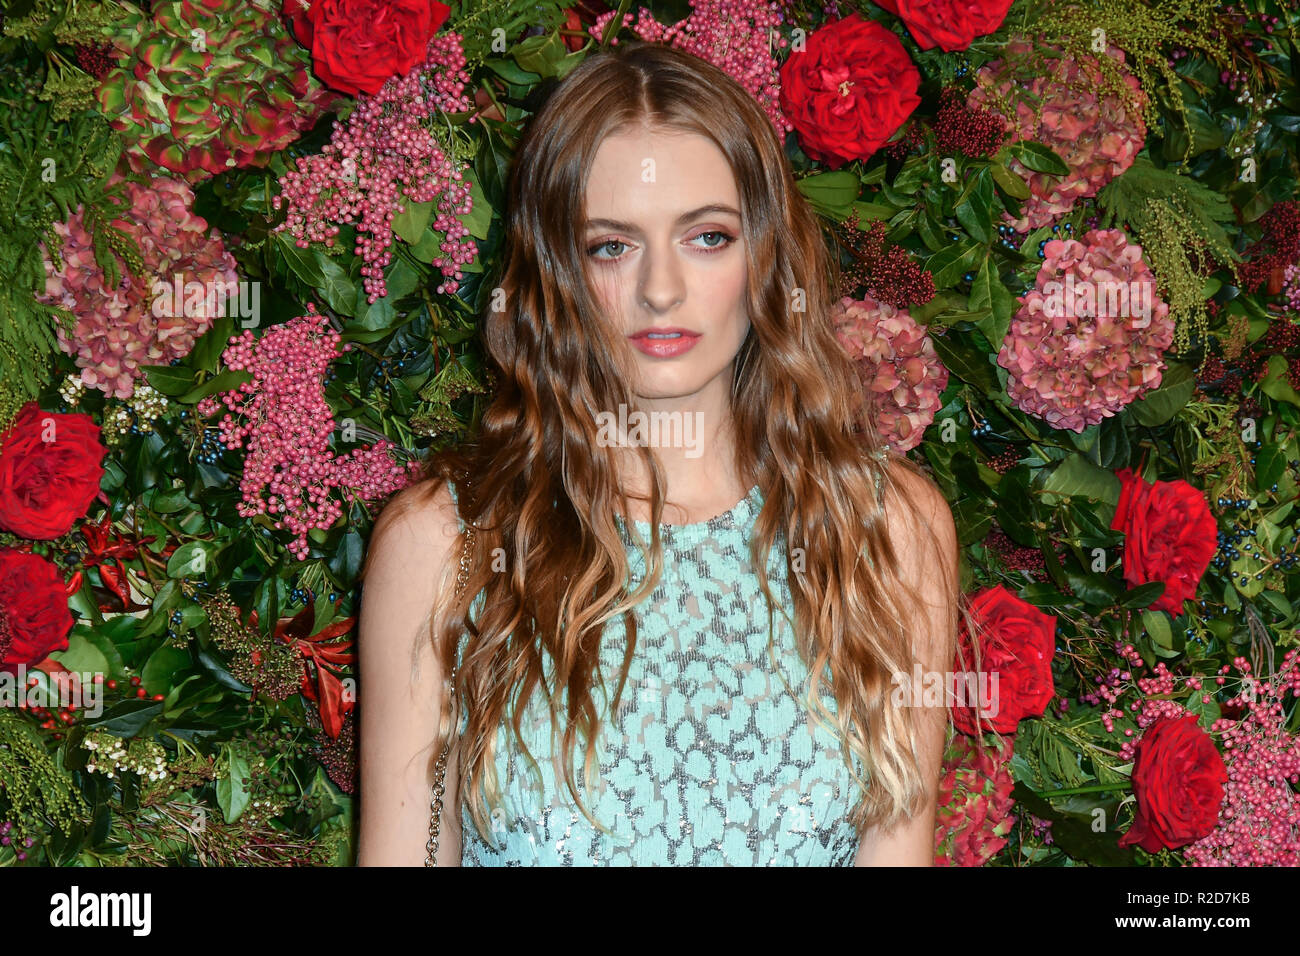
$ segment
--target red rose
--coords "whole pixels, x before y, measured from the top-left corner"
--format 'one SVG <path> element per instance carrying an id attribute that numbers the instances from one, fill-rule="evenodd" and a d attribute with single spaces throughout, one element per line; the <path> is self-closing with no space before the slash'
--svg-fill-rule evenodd
<path id="1" fill-rule="evenodd" d="M 850 160 L 870 158 L 903 124 L 921 101 L 917 93 L 921 78 L 896 35 L 878 23 L 864 20 L 856 11 L 851 16 L 827 24 L 809 35 L 805 51 L 792 53 L 781 68 L 780 106 L 795 128 L 805 153 L 835 170 Z"/>
<path id="2" fill-rule="evenodd" d="M 970 635 L 963 620 L 960 635 L 962 656 L 953 667 L 957 676 L 956 691 L 966 697 L 952 703 L 953 724 L 964 733 L 974 735 L 977 731 L 975 716 L 978 711 L 981 730 L 991 729 L 1000 734 L 1014 734 L 1021 719 L 1042 716 L 1055 692 L 1051 663 L 1055 648 L 1056 619 L 1023 600 L 1002 585 L 980 591 L 970 602 L 969 611 L 981 634 L 980 678 L 976 682 L 959 679 L 975 662 Z"/>
<path id="3" fill-rule="evenodd" d="M 880 7 L 902 18 L 912 36 L 923 50 L 937 46 L 948 52 L 968 49 L 975 37 L 991 34 L 1000 27 L 1013 0 L 875 0 Z"/>
<path id="4" fill-rule="evenodd" d="M 0 546 L 0 672 L 16 673 L 20 666 L 29 666 L 43 660 L 51 653 L 68 649 L 67 636 L 73 625 L 63 580 L 56 566 L 43 556 Z"/>
<path id="5" fill-rule="evenodd" d="M 1132 781 L 1137 804 L 1133 825 L 1118 839 L 1121 847 L 1136 844 L 1151 853 L 1184 846 L 1209 834 L 1216 827 L 1228 775 L 1222 758 L 1210 737 L 1199 725 L 1195 714 L 1174 718 L 1164 717 L 1148 727 L 1136 745 Z"/>
<path id="6" fill-rule="evenodd" d="M 1122 483 L 1121 495 L 1110 529 L 1124 531 L 1123 577 L 1132 588 L 1155 580 L 1165 583 L 1167 589 L 1150 607 L 1176 614 L 1182 613 L 1183 601 L 1192 598 L 1217 548 L 1217 525 L 1201 491 L 1181 480 L 1149 484 L 1130 468 L 1116 472 Z"/>
<path id="7" fill-rule="evenodd" d="M 426 58 L 429 42 L 449 16 L 450 7 L 436 0 L 309 0 L 285 0 L 284 12 L 297 39 L 311 51 L 315 75 L 328 86 L 353 96 L 359 93 L 376 94 L 390 77 L 404 75 Z"/>
<path id="8" fill-rule="evenodd" d="M 85 516 L 91 502 L 99 492 L 100 481 L 104 472 L 100 462 L 108 450 L 99 440 L 99 430 L 90 417 L 81 413 L 64 414 L 44 411 L 34 402 L 28 402 L 22 408 L 7 432 L 0 436 L 0 527 L 27 539 L 52 539 L 68 532 L 77 519 Z"/>

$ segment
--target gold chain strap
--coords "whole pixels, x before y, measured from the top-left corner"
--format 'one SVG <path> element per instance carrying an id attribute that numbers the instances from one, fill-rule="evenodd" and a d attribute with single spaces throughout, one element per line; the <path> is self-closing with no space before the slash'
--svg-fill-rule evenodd
<path id="1" fill-rule="evenodd" d="M 427 853 L 425 867 L 437 866 L 436 855 L 438 849 L 446 763 L 451 744 L 450 738 L 444 747 L 435 766 L 435 780 L 432 791 L 429 831 L 429 839 L 426 845 Z M 475 529 L 472 523 L 466 526 L 463 548 L 461 554 L 456 586 L 456 597 L 460 596 L 466 586 L 469 575 L 469 557 Z M 451 692 L 455 694 L 455 685 L 457 665 L 454 659 L 449 677 Z M 453 735 L 456 728 L 452 728 Z"/>

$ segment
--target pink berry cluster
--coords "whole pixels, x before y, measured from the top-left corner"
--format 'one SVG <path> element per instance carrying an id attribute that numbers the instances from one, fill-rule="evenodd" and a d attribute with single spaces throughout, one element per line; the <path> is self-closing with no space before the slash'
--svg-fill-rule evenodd
<path id="1" fill-rule="evenodd" d="M 364 261 L 361 271 L 367 298 L 371 303 L 388 293 L 383 270 L 391 261 L 392 219 L 410 203 L 437 202 L 429 228 L 442 235 L 440 253 L 431 262 L 447 280 L 436 288 L 439 294 L 455 292 L 463 275 L 459 267 L 472 263 L 478 250 L 462 219 L 472 211 L 471 187 L 463 178 L 463 161 L 443 151 L 435 132 L 447 122 L 442 113 L 469 112 L 470 103 L 464 92 L 469 76 L 459 33 L 437 33 L 430 42 L 426 59 L 408 74 L 390 79 L 376 96 L 358 95 L 357 105 L 346 121 L 336 125 L 329 143 L 316 155 L 301 158 L 279 179 L 281 194 L 274 199 L 275 209 L 288 202 L 287 218 L 276 230 L 289 232 L 302 249 L 317 241 L 331 247 L 342 223 L 357 223 L 356 252 Z"/>
<path id="2" fill-rule="evenodd" d="M 1275 866 L 1292 867 L 1300 865 L 1300 800 L 1292 786 L 1300 781 L 1300 736 L 1286 731 L 1287 711 L 1282 699 L 1288 694 L 1300 698 L 1300 652 L 1293 648 L 1286 653 L 1279 671 L 1267 679 L 1253 679 L 1250 662 L 1238 656 L 1232 664 L 1249 690 L 1227 702 L 1224 707 L 1243 711 L 1239 719 L 1225 717 L 1215 721 L 1211 732 L 1219 733 L 1228 775 L 1219 824 L 1213 832 L 1183 850 L 1186 859 L 1194 866 Z M 1230 666 L 1224 665 L 1215 683 L 1224 684 Z"/>
<path id="3" fill-rule="evenodd" d="M 783 18 L 778 4 L 761 0 L 691 0 L 691 15 L 670 27 L 659 23 L 652 12 L 643 7 L 639 8 L 635 27 L 630 12 L 624 14 L 623 27 L 630 27 L 641 40 L 662 43 L 685 50 L 721 68 L 739 82 L 761 105 L 782 138 L 794 128 L 779 107 L 779 66 L 773 50 L 788 46 L 787 40 L 775 33 Z M 598 40 L 617 11 L 612 10 L 598 16 L 588 32 Z"/>
<path id="4" fill-rule="evenodd" d="M 340 498 L 352 495 L 364 501 L 376 501 L 408 485 L 418 463 L 399 466 L 388 452 L 394 446 L 386 440 L 336 456 L 329 445 L 336 426 L 324 393 L 324 378 L 331 361 L 339 355 L 340 333 L 328 327 L 328 319 L 309 304 L 308 314 L 271 328 L 258 340 L 250 330 L 231 338 L 222 358 L 227 369 L 248 371 L 253 378 L 236 389 L 199 401 L 196 411 L 205 417 L 217 414 L 223 405 L 230 410 L 218 422 L 219 441 L 228 449 L 247 448 L 239 509 L 240 516 L 270 515 L 276 529 L 288 529 L 295 537 L 288 550 L 301 561 L 308 557 L 307 533 L 313 529 L 329 529 L 344 512 Z"/>

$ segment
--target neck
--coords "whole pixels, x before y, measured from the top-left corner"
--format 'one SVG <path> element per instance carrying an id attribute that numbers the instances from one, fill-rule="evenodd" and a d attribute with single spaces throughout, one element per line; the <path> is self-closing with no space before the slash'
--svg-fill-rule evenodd
<path id="1" fill-rule="evenodd" d="M 640 399 L 636 410 L 644 414 L 635 419 L 630 415 L 629 434 L 640 424 L 642 439 L 660 461 L 666 483 L 663 520 L 668 523 L 687 523 L 708 518 L 728 510 L 749 491 L 736 472 L 734 435 L 729 392 L 730 375 L 720 375 L 705 388 L 689 396 L 667 399 Z M 629 497 L 634 519 L 649 520 L 650 474 L 637 447 L 620 448 L 620 480 Z"/>

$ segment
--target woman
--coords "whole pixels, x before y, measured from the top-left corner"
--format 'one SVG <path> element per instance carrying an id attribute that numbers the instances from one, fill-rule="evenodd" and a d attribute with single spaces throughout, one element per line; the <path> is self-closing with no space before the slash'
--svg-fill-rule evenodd
<path id="1" fill-rule="evenodd" d="M 913 463 L 881 453 L 852 368 L 829 323 L 835 269 L 766 114 L 742 87 L 710 63 L 662 45 L 630 43 L 592 55 L 559 83 L 527 130 L 511 178 L 503 274 L 483 331 L 500 386 L 474 444 L 432 457 L 425 480 L 399 494 L 379 517 L 367 559 L 360 625 L 362 818 L 359 857 L 361 865 L 424 862 L 433 765 L 452 729 L 436 865 L 622 864 L 781 865 L 930 864 L 947 708 L 897 706 L 899 676 L 950 668 L 960 606 L 953 516 L 938 489 Z M 476 525 L 463 594 L 455 597 L 464 521 Z M 455 688 L 443 684 L 455 659 Z"/>

